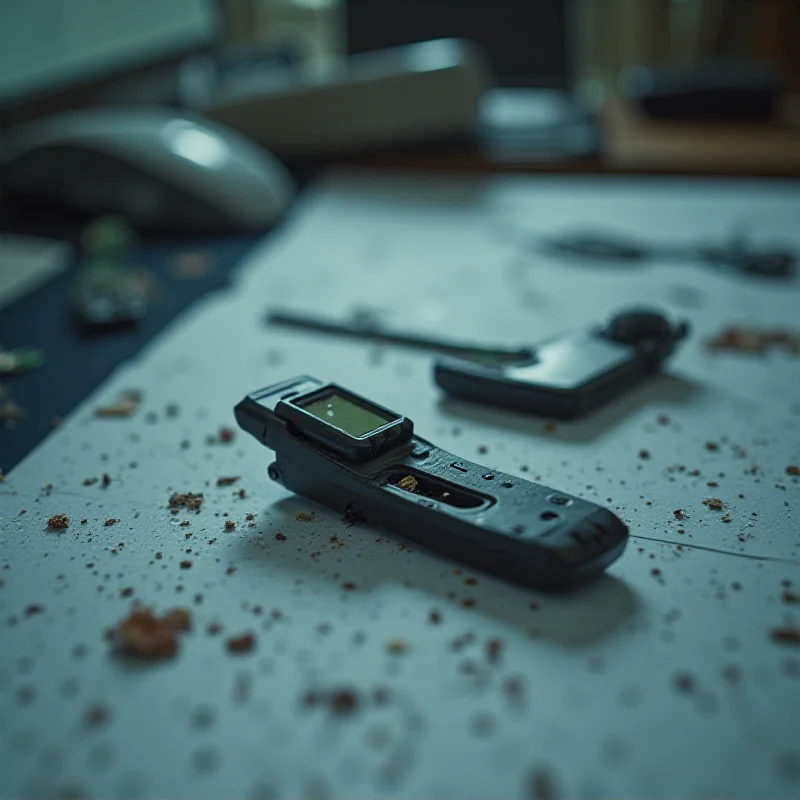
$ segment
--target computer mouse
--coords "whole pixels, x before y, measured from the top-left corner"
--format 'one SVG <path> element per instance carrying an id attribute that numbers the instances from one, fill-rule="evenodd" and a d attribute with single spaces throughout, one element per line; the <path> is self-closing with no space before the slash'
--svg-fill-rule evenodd
<path id="1" fill-rule="evenodd" d="M 0 186 L 7 203 L 44 206 L 89 216 L 120 213 L 137 229 L 193 234 L 264 230 L 279 218 L 297 190 L 293 179 L 284 166 L 266 150 L 230 128 L 178 109 L 120 108 L 94 108 L 50 116 L 12 129 L 3 140 L 0 156 Z"/>

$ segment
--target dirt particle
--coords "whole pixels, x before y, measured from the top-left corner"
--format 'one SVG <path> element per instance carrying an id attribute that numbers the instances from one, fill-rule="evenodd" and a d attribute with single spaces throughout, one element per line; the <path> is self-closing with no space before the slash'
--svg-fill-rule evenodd
<path id="1" fill-rule="evenodd" d="M 662 573 L 660 569 L 658 568 L 652 568 L 651 571 L 651 575 L 655 577 L 660 577 Z"/>
<path id="2" fill-rule="evenodd" d="M 98 703 L 88 708 L 84 716 L 84 724 L 88 727 L 96 728 L 104 725 L 108 722 L 110 715 L 109 707 L 104 704 Z"/>
<path id="3" fill-rule="evenodd" d="M 651 455 L 649 451 L 645 449 L 641 449 L 638 454 L 638 458 L 645 460 L 650 459 Z"/>
<path id="4" fill-rule="evenodd" d="M 102 477 L 101 485 L 103 488 L 107 488 L 111 484 L 111 480 L 110 476 L 106 473 L 104 473 Z"/>
<path id="5" fill-rule="evenodd" d="M 710 452 L 715 452 L 719 451 L 719 445 L 715 442 L 709 441 L 705 443 L 705 449 Z"/>
<path id="6" fill-rule="evenodd" d="M 345 715 L 355 712 L 358 706 L 358 697 L 355 692 L 347 689 L 340 689 L 332 692 L 330 696 L 330 707 L 334 714 L 341 715 Z"/>
<path id="7" fill-rule="evenodd" d="M 110 527 L 118 523 L 120 519 L 114 518 L 109 518 L 105 520 L 104 525 L 106 527 Z"/>
<path id="8" fill-rule="evenodd" d="M 549 771 L 539 768 L 532 770 L 530 775 L 527 796 L 529 800 L 556 800 L 557 794 L 553 778 Z"/>
<path id="9" fill-rule="evenodd" d="M 775 628 L 770 631 L 770 637 L 775 641 L 795 646 L 800 646 L 800 628 L 793 625 L 786 625 L 781 627 Z"/>
<path id="10" fill-rule="evenodd" d="M 234 522 L 231 520 L 226 520 L 224 524 L 224 529 L 227 533 L 228 532 L 234 531 L 236 527 Z"/>
<path id="11" fill-rule="evenodd" d="M 25 608 L 25 615 L 29 617 L 39 614 L 44 612 L 44 606 L 40 604 L 31 604 Z"/>
<path id="12" fill-rule="evenodd" d="M 229 443 L 233 441 L 235 434 L 234 428 L 226 427 L 221 427 L 219 430 L 219 441 L 222 443 Z"/>
<path id="13" fill-rule="evenodd" d="M 464 579 L 464 584 L 473 586 L 478 584 L 478 582 L 476 578 L 472 577 L 469 577 Z"/>
<path id="14" fill-rule="evenodd" d="M 89 477 L 84 479 L 82 485 L 85 486 L 89 486 L 93 485 L 98 482 L 98 478 L 94 477 Z"/>
<path id="15" fill-rule="evenodd" d="M 236 483 L 240 478 L 240 476 L 233 477 L 219 477 L 216 482 L 217 487 L 223 487 L 230 486 Z"/>
<path id="16" fill-rule="evenodd" d="M 438 624 L 442 621 L 442 616 L 440 612 L 435 609 L 430 610 L 428 615 L 428 619 L 431 624 Z"/>
<path id="17" fill-rule="evenodd" d="M 686 520 L 687 516 L 685 511 L 681 509 L 676 509 L 672 512 L 676 520 Z"/>
<path id="18" fill-rule="evenodd" d="M 790 465 L 786 467 L 786 474 L 790 476 L 800 476 L 800 466 L 796 465 Z"/>
<path id="19" fill-rule="evenodd" d="M 493 663 L 498 663 L 503 645 L 503 641 L 497 638 L 492 638 L 487 641 L 486 646 L 486 655 L 488 660 Z"/>
<path id="20" fill-rule="evenodd" d="M 782 599 L 784 603 L 791 604 L 796 604 L 800 603 L 800 595 L 795 592 L 785 588 L 782 592 Z"/>
<path id="21" fill-rule="evenodd" d="M 135 590 L 131 587 L 125 587 L 120 590 L 121 597 L 126 598 L 131 597 Z"/>
<path id="22" fill-rule="evenodd" d="M 217 635 L 222 631 L 222 625 L 218 622 L 211 622 L 207 625 L 206 630 L 207 634 L 212 636 Z"/>
<path id="23" fill-rule="evenodd" d="M 393 655 L 401 655 L 407 652 L 408 648 L 408 645 L 406 641 L 402 639 L 391 639 L 386 644 L 386 648 L 387 652 Z"/>
<path id="24" fill-rule="evenodd" d="M 118 401 L 108 405 L 96 407 L 93 414 L 97 417 L 106 418 L 119 418 L 131 416 L 137 409 L 142 399 L 142 393 L 137 390 L 127 390 L 121 394 Z"/>
<path id="25" fill-rule="evenodd" d="M 356 589 L 357 588 L 355 583 L 351 582 L 347 581 L 349 582 L 344 582 L 341 584 L 341 588 L 346 591 L 351 591 Z"/>
<path id="26" fill-rule="evenodd" d="M 461 599 L 461 605 L 466 608 L 473 608 L 476 604 L 476 600 L 470 597 L 466 597 Z"/>
<path id="27" fill-rule="evenodd" d="M 188 627 L 188 611 L 176 609 L 159 618 L 148 608 L 136 608 L 114 628 L 108 632 L 108 637 L 116 646 L 117 654 L 151 660 L 174 658 L 178 651 L 178 632 Z"/>
<path id="28" fill-rule="evenodd" d="M 180 568 L 183 569 L 188 569 L 192 567 L 192 561 L 190 560 L 182 560 L 180 563 Z"/>
<path id="29" fill-rule="evenodd" d="M 555 422 L 549 421 L 543 424 L 543 430 L 548 433 L 554 433 L 557 429 L 557 425 Z"/>
<path id="30" fill-rule="evenodd" d="M 294 515 L 297 521 L 308 522 L 315 520 L 315 512 L 301 511 Z"/>
<path id="31" fill-rule="evenodd" d="M 277 532 L 274 537 L 276 541 L 286 541 L 287 537 L 281 532 Z"/>
<path id="32" fill-rule="evenodd" d="M 241 654 L 251 652 L 255 646 L 255 636 L 250 632 L 235 636 L 229 637 L 226 641 L 226 647 L 229 653 Z"/>
<path id="33" fill-rule="evenodd" d="M 675 689 L 681 693 L 687 694 L 693 692 L 696 687 L 696 682 L 694 676 L 687 672 L 679 672 L 674 677 L 673 682 Z"/>
<path id="34" fill-rule="evenodd" d="M 51 529 L 58 530 L 65 529 L 68 527 L 70 520 L 68 516 L 64 514 L 53 514 L 48 520 L 48 527 Z"/>
<path id="35" fill-rule="evenodd" d="M 187 492 L 181 493 L 175 492 L 170 497 L 168 503 L 170 508 L 176 510 L 181 507 L 193 510 L 198 510 L 200 509 L 204 499 L 203 493 L 197 493 Z"/>
<path id="36" fill-rule="evenodd" d="M 724 505 L 722 500 L 718 498 L 706 498 L 701 502 L 711 510 L 716 511 L 720 511 L 724 509 Z"/>

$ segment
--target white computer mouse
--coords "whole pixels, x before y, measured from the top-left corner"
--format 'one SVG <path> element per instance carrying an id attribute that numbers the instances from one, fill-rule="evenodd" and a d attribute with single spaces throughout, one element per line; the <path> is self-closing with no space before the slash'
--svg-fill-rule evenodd
<path id="1" fill-rule="evenodd" d="M 232 129 L 178 109 L 130 108 L 87 109 L 55 115 L 15 128 L 4 138 L 0 155 L 0 184 L 4 198 L 14 204 L 37 204 L 93 216 L 110 213 L 123 214 L 134 227 L 196 234 L 266 229 L 279 218 L 296 192 L 296 184 L 286 169 L 273 155 Z"/>

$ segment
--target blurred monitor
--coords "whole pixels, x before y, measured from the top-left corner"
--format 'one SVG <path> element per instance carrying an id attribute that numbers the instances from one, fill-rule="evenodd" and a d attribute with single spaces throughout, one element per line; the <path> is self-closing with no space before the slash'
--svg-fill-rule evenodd
<path id="1" fill-rule="evenodd" d="M 0 0 L 0 111 L 7 122 L 23 117 L 77 104 L 88 87 L 104 87 L 120 77 L 174 62 L 189 54 L 209 48 L 217 41 L 220 30 L 220 11 L 217 0 Z"/>
<path id="2" fill-rule="evenodd" d="M 571 0 L 347 0 L 348 50 L 354 53 L 443 37 L 464 37 L 475 41 L 486 50 L 494 63 L 500 86 L 533 86 L 566 89 L 572 88 L 568 54 L 568 9 Z"/>

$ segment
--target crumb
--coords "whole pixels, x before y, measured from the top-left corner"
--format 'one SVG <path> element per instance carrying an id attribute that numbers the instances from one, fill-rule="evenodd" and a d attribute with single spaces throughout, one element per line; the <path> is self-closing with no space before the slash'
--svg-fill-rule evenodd
<path id="1" fill-rule="evenodd" d="M 439 611 L 434 609 L 430 611 L 428 615 L 428 619 L 431 624 L 438 624 L 441 622 L 442 616 Z"/>
<path id="2" fill-rule="evenodd" d="M 109 518 L 105 520 L 104 525 L 106 527 L 110 527 L 116 524 L 119 520 L 115 518 Z"/>
<path id="3" fill-rule="evenodd" d="M 31 616 L 42 613 L 45 607 L 40 604 L 32 604 L 27 606 L 25 610 L 25 616 Z"/>
<path id="4" fill-rule="evenodd" d="M 248 521 L 252 521 L 255 519 L 255 515 L 251 513 L 249 513 L 245 515 L 245 519 Z"/>
<path id="5" fill-rule="evenodd" d="M 154 557 L 155 557 L 156 560 L 161 560 L 162 558 L 163 557 L 161 552 L 156 552 Z"/>
<path id="6" fill-rule="evenodd" d="M 487 640 L 486 649 L 487 659 L 491 662 L 498 662 L 500 654 L 503 645 L 502 640 L 495 638 Z"/>
<path id="7" fill-rule="evenodd" d="M 800 628 L 792 625 L 787 625 L 782 627 L 777 628 L 770 630 L 770 635 L 773 640 L 792 645 L 800 645 Z"/>
<path id="8" fill-rule="evenodd" d="M 347 527 L 351 527 L 357 524 L 363 520 L 363 516 L 359 508 L 351 503 L 346 508 L 342 520 Z"/>
<path id="9" fill-rule="evenodd" d="M 230 566 L 226 568 L 225 573 L 227 575 L 231 575 L 235 573 L 236 571 L 236 567 L 232 566 Z"/>
<path id="10" fill-rule="evenodd" d="M 216 482 L 217 487 L 224 487 L 232 485 L 240 479 L 239 475 L 234 477 L 219 477 Z"/>
<path id="11" fill-rule="evenodd" d="M 461 600 L 461 605 L 466 608 L 470 608 L 475 606 L 476 602 L 474 598 L 466 597 Z"/>
<path id="12" fill-rule="evenodd" d="M 81 524 L 83 525 L 88 524 L 88 519 L 85 518 L 81 520 L 80 523 Z"/>
<path id="13" fill-rule="evenodd" d="M 346 714 L 351 713 L 356 710 L 358 703 L 358 697 L 353 691 L 347 690 L 336 690 L 330 694 L 330 704 L 332 711 L 336 714 Z"/>
<path id="14" fill-rule="evenodd" d="M 464 579 L 464 583 L 467 585 L 477 585 L 478 582 L 476 578 L 472 577 L 468 577 Z"/>
<path id="15" fill-rule="evenodd" d="M 701 502 L 710 509 L 716 511 L 720 511 L 724 509 L 724 505 L 721 499 L 715 498 L 706 498 Z"/>
<path id="16" fill-rule="evenodd" d="M 392 639 L 387 642 L 386 645 L 387 652 L 393 655 L 400 655 L 405 653 L 408 648 L 407 642 L 402 639 Z"/>
<path id="17" fill-rule="evenodd" d="M 142 397 L 142 393 L 137 390 L 129 390 L 122 393 L 118 402 L 95 408 L 94 413 L 98 417 L 127 417 L 134 413 L 140 404 Z"/>
<path id="18" fill-rule="evenodd" d="M 222 630 L 222 625 L 218 622 L 212 622 L 207 625 L 206 629 L 207 635 L 218 635 Z"/>
<path id="19" fill-rule="evenodd" d="M 721 518 L 721 520 L 725 523 L 730 523 L 731 521 L 731 517 L 728 515 L 723 515 Z"/>
<path id="20" fill-rule="evenodd" d="M 484 445 L 480 445 L 477 449 L 478 454 L 483 455 L 487 454 L 488 452 L 488 447 Z"/>
<path id="21" fill-rule="evenodd" d="M 169 507 L 177 511 L 178 508 L 183 507 L 192 510 L 199 510 L 203 502 L 204 498 L 203 493 L 190 493 L 192 492 L 180 493 L 175 492 L 171 495 L 168 502 Z"/>
<path id="22" fill-rule="evenodd" d="M 557 423 L 550 421 L 544 423 L 543 428 L 544 432 L 551 433 L 557 431 Z"/>
<path id="23" fill-rule="evenodd" d="M 639 450 L 638 457 L 641 459 L 645 460 L 650 459 L 651 455 L 649 451 L 645 449 Z"/>
<path id="24" fill-rule="evenodd" d="M 705 341 L 706 348 L 713 351 L 735 351 L 757 355 L 763 355 L 770 349 L 774 347 L 780 347 L 790 354 L 795 355 L 800 355 L 800 336 L 788 330 L 772 329 L 763 329 L 741 326 L 729 326 L 716 336 Z"/>
<path id="25" fill-rule="evenodd" d="M 68 526 L 70 521 L 68 516 L 64 514 L 54 514 L 48 520 L 48 527 L 52 529 L 66 529 Z"/>
<path id="26" fill-rule="evenodd" d="M 247 653 L 253 651 L 255 644 L 255 636 L 251 633 L 246 633 L 241 635 L 228 638 L 226 642 L 226 647 L 229 653 Z"/>
<path id="27" fill-rule="evenodd" d="M 83 486 L 89 486 L 93 485 L 98 482 L 98 478 L 94 477 L 90 477 L 83 480 Z"/>
<path id="28" fill-rule="evenodd" d="M 239 498 L 244 500 L 247 496 L 245 489 L 239 489 L 237 493 L 236 493 Z"/>
<path id="29" fill-rule="evenodd" d="M 224 530 L 228 532 L 235 530 L 235 526 L 236 527 L 234 522 L 230 520 L 226 520 L 224 524 Z"/>
<path id="30" fill-rule="evenodd" d="M 180 528 L 181 527 L 186 527 L 190 526 L 190 522 L 188 520 L 184 520 L 179 523 Z M 191 534 L 186 534 L 187 538 L 191 536 Z"/>
<path id="31" fill-rule="evenodd" d="M 660 425 L 667 425 L 670 423 L 670 419 L 667 415 L 663 414 L 662 414 L 657 417 L 657 423 Z"/>
<path id="32" fill-rule="evenodd" d="M 718 482 L 714 481 L 707 481 L 707 486 L 711 488 L 715 488 L 719 486 Z"/>
<path id="33" fill-rule="evenodd" d="M 313 521 L 315 517 L 315 512 L 302 511 L 295 514 L 295 519 L 299 521 L 308 522 Z"/>
<path id="34" fill-rule="evenodd" d="M 288 538 L 281 532 L 277 532 L 274 537 L 276 540 L 280 541 L 284 541 Z"/>
<path id="35" fill-rule="evenodd" d="M 786 474 L 792 476 L 800 476 L 800 466 L 796 465 L 790 465 L 786 467 Z"/>
<path id="36" fill-rule="evenodd" d="M 101 484 L 103 488 L 106 488 L 111 484 L 111 480 L 110 476 L 106 473 L 104 473 L 102 477 L 102 481 Z"/>
<path id="37" fill-rule="evenodd" d="M 178 607 L 171 610 L 164 615 L 162 619 L 165 624 L 170 626 L 177 631 L 188 631 L 191 627 L 191 612 L 187 609 Z"/>
<path id="38" fill-rule="evenodd" d="M 655 577 L 659 577 L 661 574 L 661 570 L 658 568 L 655 568 L 651 569 L 651 574 Z"/>
<path id="39" fill-rule="evenodd" d="M 708 441 L 705 445 L 706 450 L 710 452 L 716 452 L 719 450 L 719 446 L 716 442 Z"/>
<path id="40" fill-rule="evenodd" d="M 219 430 L 219 438 L 220 442 L 225 443 L 229 443 L 233 441 L 235 433 L 234 429 L 227 427 L 221 427 Z"/>
<path id="41" fill-rule="evenodd" d="M 676 509 L 672 512 L 676 520 L 686 520 L 687 516 L 684 510 L 680 509 Z"/>
<path id="42" fill-rule="evenodd" d="M 135 590 L 131 587 L 126 587 L 122 589 L 121 588 L 120 593 L 121 597 L 126 598 L 127 598 L 133 595 L 134 591 Z"/>
<path id="43" fill-rule="evenodd" d="M 189 560 L 182 560 L 180 563 L 180 568 L 183 569 L 187 569 L 191 568 L 192 564 L 193 563 Z"/>
<path id="44" fill-rule="evenodd" d="M 800 595 L 794 592 L 789 589 L 784 589 L 782 593 L 782 599 L 784 603 L 791 604 L 796 604 L 800 603 Z"/>
<path id="45" fill-rule="evenodd" d="M 159 620 L 149 608 L 136 608 L 110 632 L 110 639 L 116 643 L 119 654 L 151 660 L 171 658 L 178 653 L 178 640 L 177 633 L 180 629 L 167 614 Z"/>
<path id="46" fill-rule="evenodd" d="M 355 583 L 351 582 L 345 582 L 341 584 L 341 588 L 344 590 L 349 591 L 354 590 L 357 588 Z"/>

